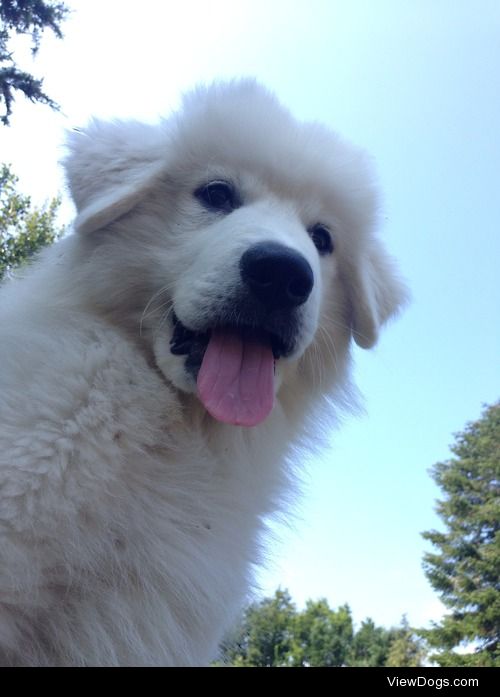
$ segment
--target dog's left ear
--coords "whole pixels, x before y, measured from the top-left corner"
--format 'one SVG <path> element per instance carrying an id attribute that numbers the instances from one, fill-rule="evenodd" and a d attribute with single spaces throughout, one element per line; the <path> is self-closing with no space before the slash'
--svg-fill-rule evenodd
<path id="1" fill-rule="evenodd" d="M 377 341 L 380 329 L 386 321 L 396 314 L 408 302 L 409 294 L 406 287 L 399 277 L 394 262 L 383 249 L 378 240 L 372 239 L 364 256 L 355 263 L 349 264 L 345 281 L 347 285 L 350 305 L 351 325 L 352 334 L 355 341 L 360 347 L 367 349 L 373 347 Z"/>
<path id="2" fill-rule="evenodd" d="M 75 229 L 81 233 L 88 233 L 99 229 L 131 210 L 167 167 L 162 154 L 167 151 L 163 129 L 134 122 L 105 122 L 94 120 L 86 129 L 73 131 L 69 134 L 67 143 L 70 153 L 64 162 L 70 190 L 78 212 L 75 222 Z"/>

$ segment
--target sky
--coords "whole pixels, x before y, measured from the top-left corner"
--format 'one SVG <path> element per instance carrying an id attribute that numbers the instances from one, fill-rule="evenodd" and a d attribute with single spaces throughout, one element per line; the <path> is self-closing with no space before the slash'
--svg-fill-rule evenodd
<path id="1" fill-rule="evenodd" d="M 376 162 L 383 203 L 381 234 L 412 291 L 412 303 L 399 320 L 389 326 L 372 352 L 355 348 L 355 380 L 364 398 L 364 413 L 346 418 L 321 457 L 304 457 L 304 488 L 299 506 L 287 524 L 274 526 L 266 569 L 258 574 L 261 594 L 271 595 L 277 587 L 287 588 L 300 607 L 309 598 L 325 597 L 333 608 L 349 602 L 357 625 L 368 616 L 385 627 L 397 624 L 405 612 L 411 624 L 421 626 L 439 618 L 444 610 L 422 571 L 422 555 L 429 547 L 420 532 L 442 526 L 433 508 L 441 493 L 428 475 L 431 465 L 449 458 L 453 434 L 481 415 L 482 405 L 498 400 L 500 367 L 499 276 L 500 244 L 500 3 L 494 0 L 225 0 L 171 2 L 115 0 L 65 0 L 73 12 L 63 26 L 63 41 L 45 35 L 37 58 L 32 62 L 22 41 L 15 41 L 16 55 L 27 70 L 44 77 L 44 90 L 61 105 L 61 113 L 17 99 L 10 128 L 0 127 L 0 161 L 11 162 L 24 190 L 38 204 L 60 192 L 66 194 L 61 216 L 68 222 L 73 214 L 60 167 L 65 129 L 84 125 L 91 116 L 156 120 L 177 106 L 181 93 L 202 81 L 252 75 L 273 90 L 298 118 L 321 121 L 370 152 Z"/>

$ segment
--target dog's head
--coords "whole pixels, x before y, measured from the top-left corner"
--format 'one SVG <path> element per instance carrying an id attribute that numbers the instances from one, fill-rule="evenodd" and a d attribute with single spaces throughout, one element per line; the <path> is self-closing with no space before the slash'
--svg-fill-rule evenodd
<path id="1" fill-rule="evenodd" d="M 85 131 L 71 135 L 67 172 L 78 213 L 75 226 L 82 239 L 90 300 L 143 339 L 165 377 L 181 391 L 196 392 L 208 411 L 218 420 L 252 426 L 266 418 L 278 392 L 308 389 L 315 384 L 325 389 L 342 376 L 351 336 L 364 349 L 373 346 L 383 323 L 397 311 L 405 292 L 373 231 L 376 215 L 376 197 L 367 157 L 320 125 L 298 123 L 268 92 L 250 80 L 198 89 L 187 97 L 180 112 L 156 127 L 130 123 L 94 123 Z"/>

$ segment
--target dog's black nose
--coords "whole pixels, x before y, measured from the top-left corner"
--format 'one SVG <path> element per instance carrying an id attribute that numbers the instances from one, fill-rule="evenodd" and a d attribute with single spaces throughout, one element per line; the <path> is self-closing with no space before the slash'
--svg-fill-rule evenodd
<path id="1" fill-rule="evenodd" d="M 313 272 L 309 263 L 300 253 L 279 243 L 269 241 L 257 244 L 249 248 L 242 256 L 240 260 L 240 271 L 243 280 L 253 293 L 266 307 L 274 309 L 278 308 L 289 309 L 301 305 L 308 299 L 314 284 Z"/>

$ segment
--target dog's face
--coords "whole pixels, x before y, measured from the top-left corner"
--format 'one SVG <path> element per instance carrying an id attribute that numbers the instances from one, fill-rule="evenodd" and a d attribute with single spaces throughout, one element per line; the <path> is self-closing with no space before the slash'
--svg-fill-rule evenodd
<path id="1" fill-rule="evenodd" d="M 340 142 L 336 136 L 315 125 L 299 124 L 267 93 L 253 83 L 244 82 L 197 91 L 188 98 L 180 115 L 155 128 L 132 124 L 94 125 L 86 134 L 73 136 L 73 153 L 67 164 L 72 192 L 79 211 L 76 226 L 92 259 L 92 291 L 95 301 L 120 318 L 149 345 L 159 370 L 180 390 L 197 393 L 208 412 L 218 420 L 248 426 L 259 424 L 271 411 L 276 394 L 294 380 L 325 382 L 326 389 L 343 364 L 351 334 L 360 345 L 370 347 L 376 340 L 379 326 L 396 310 L 403 297 L 401 287 L 372 232 L 375 202 L 371 180 L 362 154 Z"/>
<path id="2" fill-rule="evenodd" d="M 154 343 L 156 361 L 167 377 L 183 390 L 196 390 L 210 413 L 221 420 L 249 425 L 260 422 L 270 411 L 281 377 L 281 363 L 296 362 L 312 342 L 318 328 L 324 277 L 332 274 L 335 263 L 332 257 L 334 249 L 333 233 L 322 220 L 308 219 L 310 205 L 296 198 L 282 197 L 263 176 L 244 168 L 231 167 L 226 164 L 198 174 L 180 194 L 178 204 L 182 212 L 173 268 L 170 275 L 170 341 L 166 343 L 164 332 L 157 333 Z"/>

